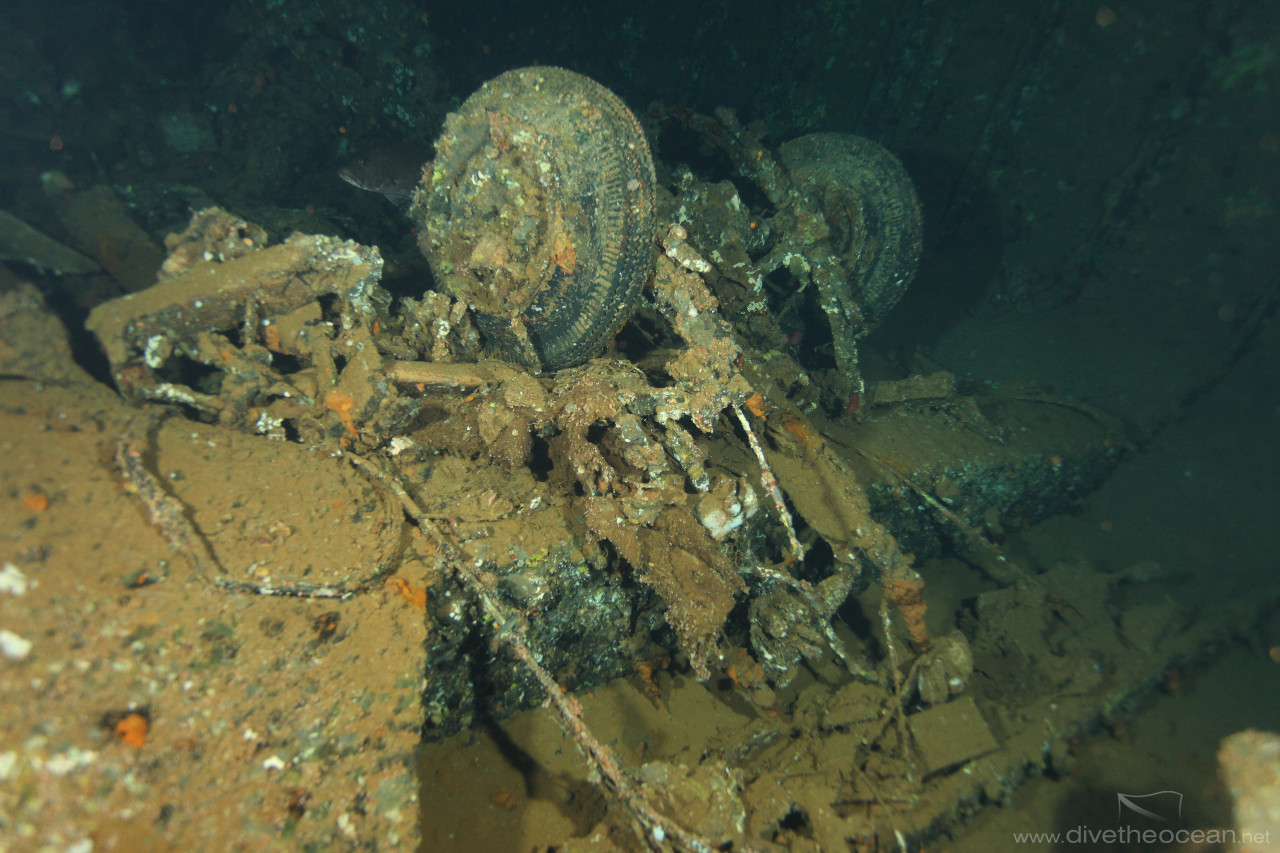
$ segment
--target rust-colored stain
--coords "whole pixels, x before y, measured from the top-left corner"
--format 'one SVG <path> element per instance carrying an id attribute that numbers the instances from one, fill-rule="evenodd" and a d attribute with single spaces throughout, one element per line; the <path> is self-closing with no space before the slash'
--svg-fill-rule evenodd
<path id="1" fill-rule="evenodd" d="M 416 608 L 425 612 L 427 600 L 427 592 L 425 588 L 415 587 L 403 578 L 397 576 L 388 579 L 386 583 L 393 588 L 410 604 Z"/>
<path id="2" fill-rule="evenodd" d="M 146 716 L 140 713 L 135 712 L 124 715 L 113 727 L 113 733 L 118 740 L 125 744 L 134 748 L 140 748 L 145 745 L 149 731 L 149 722 Z"/>
<path id="3" fill-rule="evenodd" d="M 576 253 L 571 236 L 565 231 L 559 230 L 554 233 L 552 259 L 559 269 L 566 275 L 572 275 L 576 267 Z"/>
<path id="4" fill-rule="evenodd" d="M 335 390 L 327 393 L 324 400 L 326 408 L 338 414 L 350 438 L 355 439 L 358 435 L 352 416 L 352 411 L 355 405 L 354 400 L 349 394 Z"/>

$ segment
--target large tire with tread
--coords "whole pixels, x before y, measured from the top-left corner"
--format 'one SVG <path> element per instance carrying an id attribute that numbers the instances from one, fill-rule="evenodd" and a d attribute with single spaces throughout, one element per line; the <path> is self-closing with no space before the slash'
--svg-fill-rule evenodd
<path id="1" fill-rule="evenodd" d="M 849 295 L 866 325 L 852 332 L 863 333 L 879 323 L 904 294 L 918 266 L 922 250 L 923 212 L 912 182 L 904 167 L 889 151 L 873 141 L 848 133 L 813 133 L 782 144 L 780 156 L 798 195 L 812 208 L 820 212 L 830 230 L 830 249 L 849 272 Z"/>
<path id="2" fill-rule="evenodd" d="M 585 76 L 555 66 L 514 69 L 486 83 L 446 119 L 435 157 L 415 195 L 412 216 L 420 229 L 419 243 L 440 286 L 472 307 L 478 325 L 495 354 L 540 372 L 574 366 L 597 354 L 631 314 L 640 289 L 652 271 L 655 236 L 655 172 L 649 146 L 635 116 L 613 92 Z"/>

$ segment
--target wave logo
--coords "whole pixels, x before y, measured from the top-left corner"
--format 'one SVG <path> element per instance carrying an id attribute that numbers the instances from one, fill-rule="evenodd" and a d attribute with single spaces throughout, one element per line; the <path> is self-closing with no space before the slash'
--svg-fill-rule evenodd
<path id="1" fill-rule="evenodd" d="M 1168 823 L 1172 820 L 1167 814 L 1180 821 L 1183 796 L 1180 792 L 1168 790 L 1138 795 L 1117 792 L 1118 810 L 1118 817 L 1123 817 L 1125 810 L 1162 823 Z"/>

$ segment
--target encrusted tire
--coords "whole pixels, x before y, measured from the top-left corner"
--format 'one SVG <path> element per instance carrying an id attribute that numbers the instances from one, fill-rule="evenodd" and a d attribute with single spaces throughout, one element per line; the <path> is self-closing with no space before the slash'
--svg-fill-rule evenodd
<path id="1" fill-rule="evenodd" d="M 866 330 L 880 322 L 905 292 L 916 270 L 922 249 L 923 220 L 921 208 L 913 184 L 903 166 L 889 151 L 872 141 L 854 135 L 835 133 L 813 133 L 782 144 L 779 153 L 797 193 L 820 211 L 831 230 L 831 246 L 849 272 L 851 294 L 866 324 Z"/>
<path id="2" fill-rule="evenodd" d="M 419 242 L 439 285 L 472 307 L 478 325 L 495 354 L 539 372 L 574 366 L 596 354 L 627 319 L 652 268 L 655 237 L 655 173 L 648 145 L 635 116 L 615 94 L 586 76 L 552 66 L 511 70 L 486 83 L 446 119 L 430 171 L 415 194 L 412 216 L 420 228 Z"/>

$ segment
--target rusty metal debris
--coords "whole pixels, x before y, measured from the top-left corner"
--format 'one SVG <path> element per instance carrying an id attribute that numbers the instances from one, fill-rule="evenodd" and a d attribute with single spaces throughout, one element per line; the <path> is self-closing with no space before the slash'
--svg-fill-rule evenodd
<path id="1" fill-rule="evenodd" d="M 62 229 L 69 235 L 71 243 L 83 253 L 92 257 L 127 291 L 138 291 L 151 285 L 165 256 L 164 249 L 137 223 L 113 188 L 102 185 L 79 189 L 74 188 L 65 176 L 57 172 L 46 172 L 41 176 L 46 198 Z"/>
<path id="2" fill-rule="evenodd" d="M 101 270 L 97 263 L 75 250 L 38 231 L 8 212 L 0 210 L 0 261 L 17 261 L 31 265 L 39 270 L 59 274 L 88 274 Z"/>
<path id="3" fill-rule="evenodd" d="M 561 692 L 623 674 L 651 641 L 675 645 L 699 680 L 739 662 L 754 674 L 736 681 L 760 705 L 804 667 L 835 666 L 893 696 L 883 714 L 905 739 L 905 703 L 943 706 L 963 691 L 973 667 L 968 642 L 960 632 L 929 636 L 924 581 L 899 532 L 920 552 L 954 539 L 992 546 L 1013 506 L 1031 517 L 1036 494 L 1068 491 L 1065 481 L 1036 480 L 1022 492 L 984 485 L 1015 470 L 1056 477 L 1069 470 L 1079 492 L 1118 457 L 1111 426 L 1080 412 L 1088 443 L 1048 453 L 1012 428 L 1025 413 L 964 391 L 949 373 L 864 388 L 853 344 L 900 295 L 919 253 L 918 205 L 897 163 L 880 149 L 847 137 L 809 139 L 774 154 L 727 115 L 689 121 L 715 138 L 777 208 L 771 217 L 750 210 L 731 186 L 707 184 L 686 173 L 658 206 L 662 237 L 653 246 L 652 211 L 642 211 L 652 178 L 629 147 L 616 181 L 626 234 L 577 232 L 565 212 L 533 242 L 542 260 L 521 267 L 507 248 L 466 240 L 447 251 L 424 236 L 438 276 L 487 268 L 491 277 L 396 302 L 382 286 L 379 250 L 331 237 L 297 234 L 270 246 L 261 228 L 215 208 L 198 212 L 184 233 L 171 237 L 158 284 L 95 308 L 87 324 L 104 345 L 118 389 L 130 400 L 174 406 L 192 418 L 345 457 L 391 489 L 413 521 L 439 543 L 437 558 L 466 596 L 429 596 L 437 651 L 426 666 L 475 673 L 465 678 L 428 678 L 423 697 L 430 735 L 456 732 L 481 711 L 500 716 L 546 692 L 563 724 L 651 839 L 683 831 L 650 812 Z M 480 205 L 499 219 L 546 187 L 533 176 L 497 192 L 502 170 L 445 163 L 427 168 L 417 204 L 437 236 Z M 592 330 L 559 355 L 535 334 L 538 296 L 509 301 L 514 312 L 495 322 L 500 304 L 480 284 L 517 288 L 566 279 L 579 269 L 599 268 L 608 298 L 627 303 L 621 313 L 577 294 L 562 303 L 587 315 Z M 275 593 L 275 585 L 237 586 L 209 565 L 186 521 L 129 443 L 120 444 L 118 463 L 168 538 L 221 588 Z M 832 366 L 806 368 L 787 349 L 786 321 L 809 283 L 831 326 Z M 489 113 L 449 126 L 497 159 L 534 142 L 538 115 L 507 118 Z M 629 359 L 612 354 L 579 362 L 599 348 L 601 315 L 610 332 L 629 310 L 639 272 L 653 271 L 638 309 L 645 345 Z M 875 583 L 884 659 L 852 647 L 836 613 Z M 861 197 L 822 188 L 836 177 L 813 161 L 833 145 L 841 151 L 838 173 L 870 161 L 891 177 L 850 179 Z M 982 462 L 960 470 L 902 450 L 947 446 L 961 436 L 981 449 Z M 568 95 L 520 80 L 503 84 L 555 114 L 581 94 L 574 74 Z M 346 586 L 288 587 L 293 593 L 351 595 L 391 566 L 380 560 Z M 482 635 L 512 649 L 513 661 L 475 651 Z M 688 835 L 690 850 L 714 845 Z M 785 271 L 788 287 L 764 279 Z"/>
<path id="4" fill-rule="evenodd" d="M 263 230 L 213 208 L 197 213 L 185 233 L 172 238 L 159 283 L 148 289 L 96 307 L 85 324 L 101 340 L 119 391 L 129 399 L 170 402 L 233 427 L 281 439 L 291 436 L 306 443 L 378 444 L 417 411 L 415 400 L 401 400 L 384 374 L 372 334 L 385 317 L 391 299 L 378 285 L 382 262 L 377 250 L 325 236 L 295 235 L 279 245 L 266 247 Z"/>
<path id="5" fill-rule="evenodd" d="M 776 684 L 784 684 L 799 663 L 831 651 L 857 676 L 876 680 L 875 667 L 849 653 L 831 631 L 831 616 L 850 592 L 877 579 L 915 648 L 928 649 L 921 578 L 886 527 L 872 518 L 871 492 L 778 383 L 776 361 L 742 348 L 696 267 L 698 258 L 677 226 L 665 237 L 650 301 L 682 344 L 644 368 L 608 358 L 541 380 L 500 361 L 448 361 L 479 353 L 458 302 L 437 294 L 404 303 L 398 316 L 378 284 L 377 251 L 326 238 L 294 237 L 279 246 L 264 247 L 253 226 L 219 211 L 199 213 L 185 236 L 174 240 L 166 279 L 150 290 L 103 306 L 89 320 L 106 345 L 120 389 L 133 399 L 166 401 L 199 416 L 255 434 L 377 454 L 405 475 L 411 491 L 441 451 L 461 459 L 483 452 L 515 493 L 491 486 L 473 514 L 458 502 L 451 513 L 465 542 L 479 553 L 510 553 L 502 570 L 512 591 L 581 586 L 574 564 L 605 564 L 611 558 L 595 543 L 606 542 L 659 597 L 691 666 L 705 678 L 717 664 L 726 617 L 751 583 L 750 633 L 753 648 Z M 924 405 L 927 413 L 971 406 L 944 377 L 918 393 L 886 388 L 881 405 Z M 829 545 L 835 570 L 809 580 L 762 568 L 784 558 L 796 566 L 817 537 Z M 568 536 L 568 547 L 549 550 L 537 537 L 501 548 L 502 527 L 519 518 L 523 537 L 558 516 L 545 535 Z M 740 448 L 730 466 L 707 452 L 707 435 Z M 526 468 L 536 451 L 547 454 L 553 476 L 541 484 Z M 904 478 L 897 466 L 878 461 L 881 471 L 867 485 Z M 596 673 L 616 672 L 621 662 L 602 653 Z M 804 545 L 790 516 L 796 511 L 809 534 Z"/>
<path id="6" fill-rule="evenodd" d="M 847 652 L 830 630 L 831 616 L 851 591 L 877 580 L 916 650 L 928 650 L 922 580 L 890 531 L 872 517 L 870 494 L 805 411 L 803 370 L 774 353 L 744 348 L 705 276 L 724 284 L 681 225 L 672 223 L 662 241 L 648 304 L 667 323 L 672 344 L 651 354 L 642 366 L 606 357 L 543 379 L 500 361 L 477 361 L 482 345 L 463 302 L 437 292 L 402 301 L 397 311 L 381 285 L 378 251 L 346 241 L 299 234 L 270 247 L 259 228 L 216 209 L 198 212 L 186 232 L 169 240 L 170 253 L 157 286 L 95 308 L 88 324 L 104 343 L 119 388 L 128 398 L 174 404 L 195 416 L 276 439 L 378 454 L 405 474 L 410 491 L 440 453 L 463 459 L 482 453 L 525 491 L 524 497 L 494 489 L 461 535 L 494 541 L 492 522 L 556 512 L 562 519 L 548 528 L 570 533 L 569 548 L 555 550 L 556 572 L 516 551 L 504 568 L 511 576 L 548 575 L 515 586 L 577 585 L 564 573 L 575 563 L 602 565 L 612 559 L 599 542 L 626 561 L 639 581 L 656 591 L 691 667 L 705 679 L 720 658 L 721 636 L 730 612 L 751 584 L 750 636 L 773 681 L 783 685 L 800 662 L 831 651 L 857 676 L 875 679 L 874 667 Z M 974 406 L 943 376 L 923 391 L 886 387 L 870 398 L 880 405 Z M 796 568 L 819 537 L 829 545 L 834 565 L 823 574 L 778 585 L 778 575 L 759 568 L 786 559 Z M 527 468 L 536 453 L 546 454 L 553 475 L 540 483 Z M 740 459 L 729 464 L 708 454 L 707 437 Z M 810 541 L 802 542 L 791 512 L 797 511 Z M 903 679 L 895 660 L 892 680 Z"/>

